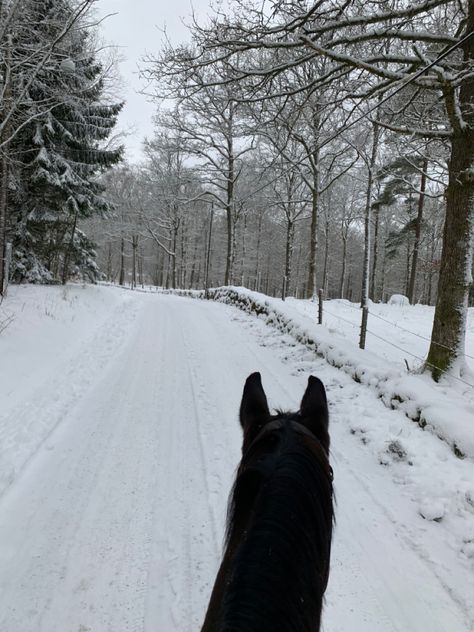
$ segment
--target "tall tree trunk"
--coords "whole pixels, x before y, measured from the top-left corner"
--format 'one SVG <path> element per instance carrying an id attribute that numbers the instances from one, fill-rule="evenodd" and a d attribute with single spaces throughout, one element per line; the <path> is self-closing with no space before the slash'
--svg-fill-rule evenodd
<path id="1" fill-rule="evenodd" d="M 196 277 L 196 281 L 195 283 L 196 287 L 200 287 L 201 273 L 202 265 L 201 261 L 199 261 L 197 271 Z"/>
<path id="2" fill-rule="evenodd" d="M 377 156 L 378 145 L 380 133 L 380 127 L 375 123 L 373 123 L 372 148 L 370 160 L 368 167 L 368 177 L 366 195 L 365 222 L 364 223 L 364 255 L 362 276 L 361 307 L 367 306 L 368 300 L 370 263 L 371 245 L 371 231 L 372 209 L 372 196 L 374 172 Z"/>
<path id="3" fill-rule="evenodd" d="M 449 168 L 449 183 L 446 194 L 446 212 L 437 299 L 430 347 L 427 359 L 427 367 L 436 381 L 444 372 L 452 370 L 459 375 L 463 373 L 465 333 L 469 289 L 471 282 L 474 182 L 472 171 L 474 164 L 474 127 L 466 126 L 462 133 L 458 131 L 452 141 L 452 150 Z M 469 90 L 463 85 L 464 97 L 469 91 L 474 108 L 474 82 L 470 82 Z"/>
<path id="4" fill-rule="evenodd" d="M 317 290 L 317 240 L 319 205 L 319 171 L 320 167 L 319 162 L 319 147 L 313 154 L 314 167 L 312 188 L 311 193 L 311 218 L 310 237 L 309 260 L 309 273 L 307 287 L 307 298 L 311 298 L 315 297 Z"/>
<path id="5" fill-rule="evenodd" d="M 169 254 L 166 258 L 166 262 L 165 283 L 165 289 L 169 289 L 170 285 L 171 272 L 172 268 L 172 256 L 173 255 Z M 169 244 L 169 248 L 171 248 L 172 242 L 172 240 L 171 235 L 168 240 Z"/>
<path id="6" fill-rule="evenodd" d="M 233 280 L 233 272 L 232 268 L 233 260 L 233 240 L 234 242 L 233 229 L 234 199 L 235 172 L 232 130 L 232 125 L 233 119 L 232 110 L 229 111 L 229 135 L 227 141 L 227 154 L 228 158 L 227 185 L 226 215 L 227 223 L 227 252 L 224 285 L 230 285 Z"/>
<path id="7" fill-rule="evenodd" d="M 420 193 L 418 201 L 418 209 L 415 227 L 415 237 L 412 260 L 411 273 L 409 285 L 408 296 L 411 305 L 413 305 L 415 301 L 416 281 L 417 270 L 422 226 L 425 195 L 428 163 L 428 159 L 425 157 L 423 162 L 420 186 Z"/>
<path id="8" fill-rule="evenodd" d="M 243 220 L 242 241 L 242 253 L 241 276 L 241 285 L 244 286 L 245 280 L 246 262 L 247 252 L 246 248 L 247 230 L 247 215 L 245 212 Z"/>
<path id="9" fill-rule="evenodd" d="M 351 252 L 349 257 L 348 268 L 347 289 L 346 291 L 347 299 L 352 302 L 353 300 L 353 293 L 354 295 L 353 286 L 353 253 Z"/>
<path id="10" fill-rule="evenodd" d="M 431 253 L 430 270 L 429 274 L 428 297 L 428 304 L 431 305 L 433 304 L 433 278 L 435 274 L 435 264 L 436 242 L 435 236 L 433 233 L 433 238 L 431 246 Z"/>
<path id="11" fill-rule="evenodd" d="M 265 288 L 264 293 L 268 295 L 269 291 L 270 283 L 270 252 L 269 250 L 267 254 L 266 265 L 265 273 L 266 275 L 265 284 Z"/>
<path id="12" fill-rule="evenodd" d="M 111 282 L 113 277 L 113 268 L 112 270 L 113 265 L 112 260 L 113 262 L 112 255 L 112 245 L 110 241 L 108 242 L 107 253 L 107 260 L 106 277 L 108 282 Z"/>
<path id="13" fill-rule="evenodd" d="M 137 262 L 138 266 L 138 281 L 142 288 L 144 287 L 143 263 L 143 253 L 142 248 L 140 248 L 138 254 Z"/>
<path id="14" fill-rule="evenodd" d="M 260 261 L 260 252 L 261 240 L 263 217 L 263 212 L 259 212 L 257 231 L 256 256 L 255 279 L 255 284 L 254 289 L 259 292 Z"/>
<path id="15" fill-rule="evenodd" d="M 226 210 L 227 226 L 227 247 L 226 264 L 224 280 L 224 285 L 230 285 L 232 281 L 232 261 L 233 255 L 232 251 L 233 239 L 233 226 L 231 206 L 227 206 Z"/>
<path id="16" fill-rule="evenodd" d="M 329 254 L 329 241 L 330 231 L 329 212 L 326 217 L 325 230 L 325 246 L 324 259 L 323 278 L 322 285 L 324 296 L 327 296 L 328 288 L 328 276 Z"/>
<path id="17" fill-rule="evenodd" d="M 181 222 L 181 241 L 180 264 L 180 286 L 183 290 L 186 286 L 187 276 L 187 271 L 188 261 L 187 263 L 189 242 L 188 235 L 188 223 L 183 219 Z"/>
<path id="18" fill-rule="evenodd" d="M 3 295 L 4 289 L 6 286 L 5 272 L 6 264 L 6 242 L 7 220 L 8 190 L 8 181 L 9 175 L 8 161 L 6 155 L 6 147 L 3 147 L 0 156 L 0 295 Z"/>
<path id="19" fill-rule="evenodd" d="M 193 250 L 192 263 L 190 275 L 189 285 L 189 289 L 192 289 L 194 286 L 194 282 L 196 269 L 197 259 L 198 239 L 194 239 L 194 246 Z"/>
<path id="20" fill-rule="evenodd" d="M 462 83 L 459 95 L 459 107 L 464 120 L 464 125 L 454 125 L 449 171 L 449 182 L 446 193 L 446 212 L 443 245 L 436 306 L 430 347 L 427 360 L 427 367 L 436 381 L 447 370 L 462 376 L 465 366 L 464 347 L 469 289 L 472 282 L 472 256 L 474 225 L 474 94 L 474 78 L 469 73 Z M 470 37 L 462 45 L 466 67 L 474 63 L 474 38 Z M 474 32 L 474 0 L 468 2 L 468 16 L 465 33 Z M 446 103 L 450 103 L 449 95 Z M 457 120 L 456 112 L 453 119 Z"/>
<path id="21" fill-rule="evenodd" d="M 373 254 L 373 263 L 372 268 L 371 283 L 369 295 L 372 301 L 376 301 L 378 297 L 377 296 L 376 286 L 377 280 L 378 248 L 378 240 L 380 217 L 380 208 L 377 208 L 375 215 L 374 235 Z"/>
<path id="22" fill-rule="evenodd" d="M 230 271 L 229 280 L 229 284 L 233 284 L 234 282 L 235 267 L 235 263 L 237 251 L 237 227 L 238 219 L 234 212 L 233 214 L 232 221 L 232 237 L 231 252 Z"/>
<path id="23" fill-rule="evenodd" d="M 154 282 L 155 286 L 163 286 L 163 267 L 161 253 L 161 248 L 157 247 L 156 252 L 155 270 L 154 275 Z"/>
<path id="24" fill-rule="evenodd" d="M 381 279 L 381 283 L 380 292 L 379 296 L 381 301 L 384 302 L 384 298 L 386 281 L 386 261 L 387 261 L 385 248 L 384 247 L 382 254 L 382 258 Z M 384 233 L 384 237 L 386 233 L 386 231 L 385 230 Z M 384 243 L 384 239 L 383 242 L 381 243 Z"/>
<path id="25" fill-rule="evenodd" d="M 138 240 L 138 236 L 134 235 L 132 237 L 132 288 L 135 289 L 137 284 L 137 256 Z"/>
<path id="26" fill-rule="evenodd" d="M 209 286 L 209 277 L 211 256 L 212 234 L 213 223 L 214 213 L 214 204 L 215 203 L 211 202 L 211 207 L 207 240 L 206 252 L 205 261 L 205 277 L 204 281 L 206 296 L 207 297 Z"/>
<path id="27" fill-rule="evenodd" d="M 411 240 L 407 239 L 406 248 L 406 259 L 405 280 L 405 284 L 404 293 L 406 297 L 408 294 L 410 274 L 411 254 L 411 246 L 410 241 Z"/>
<path id="28" fill-rule="evenodd" d="M 293 249 L 294 233 L 294 223 L 290 218 L 287 221 L 286 237 L 285 258 L 285 265 L 282 295 L 283 300 L 285 301 L 291 279 L 291 270 Z"/>
<path id="29" fill-rule="evenodd" d="M 123 237 L 122 236 L 121 241 L 120 267 L 119 282 L 119 283 L 122 287 L 124 285 L 125 279 L 125 241 Z"/>
<path id="30" fill-rule="evenodd" d="M 69 274 L 69 270 L 70 256 L 73 248 L 75 235 L 77 224 L 78 213 L 75 211 L 71 232 L 71 236 L 65 252 L 63 264 L 62 276 L 61 281 L 64 286 L 68 280 Z"/>
<path id="31" fill-rule="evenodd" d="M 344 299 L 345 289 L 345 278 L 346 274 L 347 256 L 347 233 L 345 233 L 343 228 L 342 242 L 343 240 L 342 263 L 342 267 L 340 281 L 339 294 L 340 298 Z"/>
<path id="32" fill-rule="evenodd" d="M 0 135 L 0 295 L 2 295 L 7 284 L 7 279 L 5 278 L 7 250 L 6 246 L 7 240 L 8 191 L 9 177 L 9 156 L 7 140 L 10 134 L 10 124 L 7 124 Z M 12 94 L 11 87 L 11 59 L 12 37 L 9 33 L 7 37 L 7 44 L 2 71 L 0 71 L 0 75 L 3 75 L 3 85 L 0 83 L 0 116 L 2 112 L 8 112 L 10 106 Z"/>
<path id="33" fill-rule="evenodd" d="M 173 229 L 172 252 L 170 256 L 171 260 L 170 262 L 171 268 L 171 285 L 172 289 L 176 289 L 177 285 L 177 249 L 178 239 L 179 225 L 175 225 Z"/>
<path id="34" fill-rule="evenodd" d="M 302 250 L 301 243 L 299 239 L 297 240 L 298 246 L 298 252 L 296 262 L 296 268 L 294 278 L 295 278 L 294 285 L 295 298 L 299 298 L 300 292 L 299 293 L 300 275 L 301 260 Z"/>

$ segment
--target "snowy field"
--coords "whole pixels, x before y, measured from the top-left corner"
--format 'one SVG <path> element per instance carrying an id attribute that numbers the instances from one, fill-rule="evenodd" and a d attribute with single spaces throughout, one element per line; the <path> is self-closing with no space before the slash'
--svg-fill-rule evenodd
<path id="1" fill-rule="evenodd" d="M 291 337 L 230 306 L 180 297 L 123 291 L 115 288 L 70 286 L 66 288 L 14 287 L 0 309 L 0 323 L 8 324 L 0 336 L 0 630 L 10 632 L 194 632 L 200 628 L 220 557 L 227 497 L 241 448 L 238 409 L 245 377 L 259 369 L 272 407 L 297 408 L 309 374 L 318 375 L 326 383 L 331 411 L 332 456 L 337 502 L 332 568 L 324 617 L 324 632 L 473 632 L 474 624 L 474 459 L 458 459 L 446 443 L 412 422 L 400 411 L 387 409 L 371 387 L 357 383 L 344 372 L 333 367 Z M 426 336 L 426 326 L 398 318 L 394 320 Z M 287 309 L 312 310 L 315 306 L 288 300 Z"/>

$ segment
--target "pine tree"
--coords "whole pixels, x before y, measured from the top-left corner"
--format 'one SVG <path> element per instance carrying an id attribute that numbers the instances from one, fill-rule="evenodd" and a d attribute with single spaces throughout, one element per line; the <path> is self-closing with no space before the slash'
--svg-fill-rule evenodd
<path id="1" fill-rule="evenodd" d="M 14 154 L 19 156 L 13 171 L 17 183 L 11 209 L 14 250 L 13 272 L 16 280 L 25 279 L 35 282 L 65 282 L 70 274 L 84 276 L 94 281 L 98 275 L 93 245 L 77 227 L 80 220 L 98 214 L 106 214 L 111 209 L 103 196 L 103 188 L 97 177 L 105 170 L 121 160 L 122 149 L 105 149 L 101 146 L 109 138 L 123 104 L 107 104 L 102 102 L 104 87 L 104 70 L 94 51 L 90 33 L 79 21 L 60 43 L 50 61 L 38 75 L 29 90 L 30 103 L 27 115 L 31 119 L 15 142 Z M 35 22 L 38 26 L 34 33 L 39 42 L 54 39 L 72 10 L 67 0 L 42 0 L 35 3 Z M 47 109 L 43 108 L 45 103 L 51 104 Z"/>

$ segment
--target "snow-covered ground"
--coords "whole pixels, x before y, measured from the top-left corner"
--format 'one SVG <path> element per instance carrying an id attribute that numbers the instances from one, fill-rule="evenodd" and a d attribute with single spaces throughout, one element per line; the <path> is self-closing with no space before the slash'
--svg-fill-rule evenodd
<path id="1" fill-rule="evenodd" d="M 213 288 L 209 292 L 209 299 L 235 306 L 247 313 L 257 316 L 267 324 L 281 332 L 286 333 L 293 339 L 325 358 L 328 363 L 344 371 L 356 381 L 370 386 L 387 407 L 400 409 L 411 419 L 446 442 L 457 456 L 474 460 L 474 436 L 472 430 L 474 415 L 474 374 L 469 372 L 461 377 L 446 375 L 437 385 L 429 374 L 415 371 L 393 358 L 387 359 L 376 344 L 375 351 L 359 349 L 356 341 L 335 328 L 317 324 L 315 317 L 315 304 L 309 302 L 282 300 L 251 291 L 243 287 L 230 287 Z M 177 294 L 199 299 L 204 298 L 204 292 L 177 290 Z M 331 301 L 330 306 L 331 313 L 337 312 L 338 301 Z M 350 308 L 357 312 L 360 318 L 360 310 L 349 304 Z M 348 305 L 343 301 L 343 309 Z"/>
<path id="2" fill-rule="evenodd" d="M 423 305 L 396 305 L 370 303 L 366 349 L 404 369 L 407 362 L 410 369 L 416 369 L 422 366 L 428 352 L 434 315 L 434 307 Z M 339 299 L 323 302 L 323 324 L 331 330 L 353 342 L 358 345 L 361 321 L 361 312 L 359 304 Z M 467 364 L 474 374 L 474 308 L 469 308 L 468 313 L 466 339 Z M 312 301 L 287 298 L 287 304 L 297 311 L 317 320 L 317 304 Z"/>
<path id="3" fill-rule="evenodd" d="M 0 549 L 0 630 L 7 632 L 189 632 L 199 630 L 219 561 L 227 498 L 240 449 L 240 432 L 237 416 L 244 379 L 251 372 L 259 369 L 271 405 L 296 409 L 311 372 L 326 383 L 331 410 L 332 459 L 337 497 L 337 521 L 324 624 L 325 632 L 473 632 L 474 624 L 474 461 L 457 459 L 448 445 L 408 420 L 402 412 L 386 408 L 371 387 L 356 382 L 289 336 L 230 306 L 172 296 L 126 292 L 115 288 L 71 287 L 66 288 L 13 288 L 0 311 L 0 321 L 10 314 L 15 318 L 0 336 Z"/>
<path id="4" fill-rule="evenodd" d="M 12 286 L 6 301 L 0 307 L 0 330 L 4 322 L 6 326 L 0 337 L 0 494 L 38 447 L 81 399 L 83 395 L 95 382 L 100 381 L 103 369 L 130 336 L 129 325 L 136 317 L 139 306 L 129 295 L 123 296 L 109 288 L 71 286 L 67 287 Z"/>

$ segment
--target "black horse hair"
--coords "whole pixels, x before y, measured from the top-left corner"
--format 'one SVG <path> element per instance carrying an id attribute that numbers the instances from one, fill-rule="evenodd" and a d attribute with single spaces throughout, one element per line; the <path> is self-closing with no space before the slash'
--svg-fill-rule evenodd
<path id="1" fill-rule="evenodd" d="M 328 580 L 330 549 L 333 522 L 332 479 L 327 455 L 318 440 L 299 434 L 290 422 L 298 420 L 298 414 L 278 412 L 271 420 L 280 419 L 285 422 L 279 430 L 263 435 L 245 453 L 239 467 L 229 501 L 226 536 L 226 546 L 234 550 L 232 572 L 228 578 L 219 616 L 219 632 L 313 632 L 319 629 L 323 595 Z"/>

